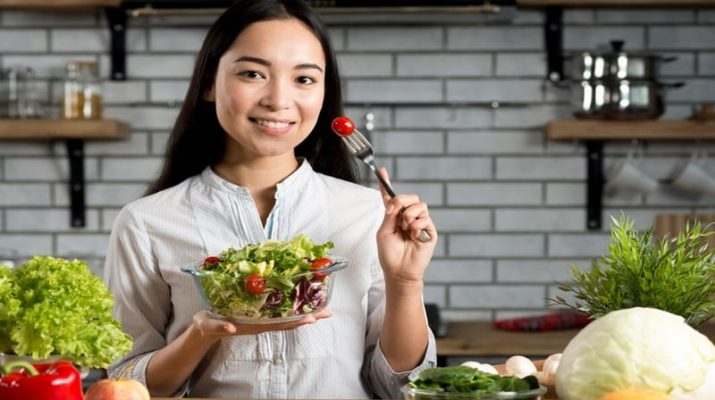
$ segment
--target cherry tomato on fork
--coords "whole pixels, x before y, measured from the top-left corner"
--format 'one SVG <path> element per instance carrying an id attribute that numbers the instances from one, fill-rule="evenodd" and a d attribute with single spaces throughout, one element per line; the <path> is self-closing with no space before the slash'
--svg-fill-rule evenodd
<path id="1" fill-rule="evenodd" d="M 265 290 L 266 284 L 264 277 L 258 274 L 251 274 L 246 277 L 245 282 L 245 288 L 248 293 L 252 295 L 256 295 L 260 294 Z"/>
<path id="2" fill-rule="evenodd" d="M 318 271 L 330 266 L 332 264 L 332 260 L 325 258 L 320 258 L 312 261 L 311 266 L 311 271 Z M 323 281 L 327 278 L 327 274 L 322 274 L 314 272 L 313 274 L 313 278 L 318 281 Z"/>
<path id="3" fill-rule="evenodd" d="M 351 135 L 355 129 L 355 125 L 353 121 L 349 118 L 344 116 L 341 116 L 334 119 L 331 125 L 333 131 L 338 135 L 346 137 Z"/>

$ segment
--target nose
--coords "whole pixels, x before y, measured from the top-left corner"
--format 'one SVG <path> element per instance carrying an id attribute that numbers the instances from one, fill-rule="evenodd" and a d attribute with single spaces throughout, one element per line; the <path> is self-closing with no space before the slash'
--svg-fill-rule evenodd
<path id="1" fill-rule="evenodd" d="M 264 94 L 260 102 L 260 104 L 273 110 L 281 110 L 290 108 L 292 100 L 292 92 L 289 84 L 280 80 L 273 80 L 268 83 Z"/>

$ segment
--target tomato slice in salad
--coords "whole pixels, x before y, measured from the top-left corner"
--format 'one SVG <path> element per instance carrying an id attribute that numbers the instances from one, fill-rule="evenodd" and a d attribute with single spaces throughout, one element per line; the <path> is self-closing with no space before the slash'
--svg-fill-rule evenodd
<path id="1" fill-rule="evenodd" d="M 245 287 L 247 292 L 252 295 L 256 295 L 260 294 L 265 290 L 266 284 L 264 277 L 258 274 L 251 274 L 246 277 L 245 282 Z"/>
<path id="2" fill-rule="evenodd" d="M 331 126 L 334 132 L 341 136 L 345 136 L 346 137 L 351 135 L 355 129 L 355 125 L 353 121 L 349 118 L 344 116 L 341 116 L 334 119 Z"/>
<path id="3" fill-rule="evenodd" d="M 332 264 L 332 260 L 328 258 L 323 257 L 312 261 L 311 266 L 311 271 L 318 271 L 330 266 Z M 313 278 L 318 281 L 323 281 L 327 278 L 327 274 L 322 274 L 315 272 L 313 274 Z"/>
<path id="4" fill-rule="evenodd" d="M 203 267 L 219 263 L 223 260 L 221 258 L 213 256 L 209 256 L 211 257 L 207 257 L 203 262 Z"/>

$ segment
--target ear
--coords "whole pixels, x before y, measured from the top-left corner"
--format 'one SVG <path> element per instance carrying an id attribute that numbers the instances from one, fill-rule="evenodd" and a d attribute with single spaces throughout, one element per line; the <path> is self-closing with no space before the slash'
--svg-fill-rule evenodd
<path id="1" fill-rule="evenodd" d="M 215 89 L 214 85 L 211 85 L 210 89 L 209 89 L 203 92 L 202 99 L 208 102 L 215 102 Z"/>

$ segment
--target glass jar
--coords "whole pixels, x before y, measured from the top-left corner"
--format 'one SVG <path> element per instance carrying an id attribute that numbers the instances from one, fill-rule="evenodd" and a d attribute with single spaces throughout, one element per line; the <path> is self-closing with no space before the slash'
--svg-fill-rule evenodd
<path id="1" fill-rule="evenodd" d="M 101 118 L 102 110 L 102 102 L 101 87 L 98 75 L 97 63 L 92 61 L 69 61 L 66 66 L 66 72 L 64 86 L 63 117 L 67 119 L 97 119 Z"/>

